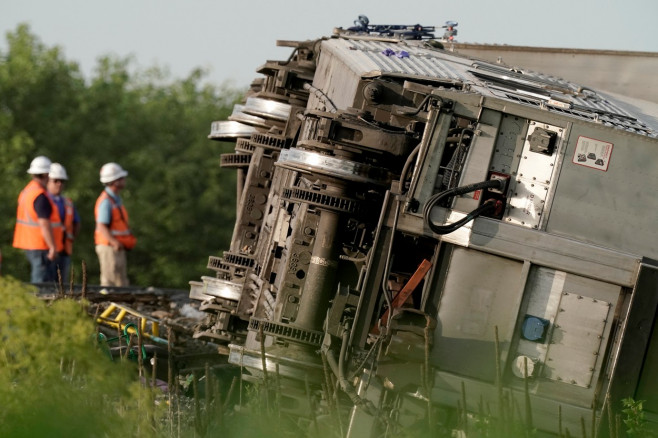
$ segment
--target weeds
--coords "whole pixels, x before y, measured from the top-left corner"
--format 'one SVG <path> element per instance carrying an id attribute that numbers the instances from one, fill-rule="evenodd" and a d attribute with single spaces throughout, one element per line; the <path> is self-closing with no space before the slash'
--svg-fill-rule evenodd
<path id="1" fill-rule="evenodd" d="M 629 397 L 621 400 L 623 408 L 622 410 L 623 418 L 623 422 L 626 428 L 626 432 L 629 437 L 651 437 L 655 436 L 654 430 L 651 430 L 643 408 L 644 400 L 639 400 L 637 401 Z"/>
<path id="2" fill-rule="evenodd" d="M 144 399 L 149 396 L 134 379 L 134 368 L 128 364 L 114 364 L 97 348 L 91 335 L 95 332 L 93 323 L 81 310 L 80 305 L 72 300 L 57 300 L 49 306 L 37 298 L 32 288 L 8 277 L 0 277 L 0 399 L 0 436 L 24 437 L 41 436 L 132 436 L 139 427 L 140 436 L 156 436 L 150 421 L 156 414 L 154 405 L 146 412 L 138 412 L 138 407 L 149 405 Z"/>
<path id="3" fill-rule="evenodd" d="M 8 277 L 0 277 L 0 432 L 0 436 L 23 437 L 41 436 L 56 437 L 82 436 L 125 437 L 167 437 L 176 438 L 220 436 L 244 438 L 267 436 L 273 438 L 304 437 L 343 437 L 349 410 L 342 409 L 335 390 L 336 382 L 327 368 L 321 389 L 313 388 L 306 380 L 302 391 L 312 414 L 305 420 L 289 415 L 283 405 L 279 368 L 265 376 L 265 384 L 254 385 L 246 383 L 237 375 L 219 375 L 207 366 L 196 374 L 180 375 L 176 372 L 171 347 L 173 334 L 169 330 L 168 359 L 164 361 L 154 356 L 149 363 L 139 353 L 130 361 L 131 345 L 141 352 L 139 336 L 132 340 L 120 338 L 127 347 L 119 360 L 113 360 L 106 343 L 98 343 L 95 324 L 81 303 L 62 297 L 49 304 L 37 298 L 34 289 Z M 457 409 L 445 410 L 432 405 L 430 418 L 405 427 L 394 424 L 394 418 L 374 420 L 373 426 L 388 430 L 389 436 L 408 437 L 532 437 L 538 434 L 534 428 L 527 381 L 524 396 L 518 400 L 501 386 L 501 364 L 497 363 L 497 402 L 493 408 L 480 397 L 476 412 L 467 412 L 467 386 L 463 382 Z M 643 409 L 643 401 L 625 398 L 620 412 L 614 413 L 606 402 L 610 436 L 649 437 L 656 437 Z M 585 419 L 581 418 L 579 432 L 563 428 L 562 407 L 556 413 L 556 429 L 561 437 L 594 435 L 585 430 Z M 167 366 L 168 391 L 158 390 L 155 377 L 157 366 Z M 590 432 L 595 430 L 596 416 L 592 413 Z"/>

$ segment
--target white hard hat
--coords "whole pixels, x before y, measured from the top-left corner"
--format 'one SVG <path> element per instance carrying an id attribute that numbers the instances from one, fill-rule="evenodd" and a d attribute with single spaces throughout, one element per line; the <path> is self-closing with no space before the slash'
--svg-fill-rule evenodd
<path id="1" fill-rule="evenodd" d="M 51 164 L 51 160 L 44 156 L 39 156 L 34 158 L 31 163 L 27 173 L 34 175 L 40 175 L 49 173 Z"/>
<path id="2" fill-rule="evenodd" d="M 110 183 L 119 179 L 127 176 L 128 172 L 123 169 L 120 165 L 116 163 L 111 162 L 103 165 L 100 171 L 100 182 L 105 184 L 106 183 Z"/>
<path id="3" fill-rule="evenodd" d="M 61 164 L 57 163 L 52 163 L 50 166 L 49 175 L 48 173 L 49 178 L 54 179 L 64 180 L 68 180 L 68 178 L 67 173 L 65 169 Z"/>

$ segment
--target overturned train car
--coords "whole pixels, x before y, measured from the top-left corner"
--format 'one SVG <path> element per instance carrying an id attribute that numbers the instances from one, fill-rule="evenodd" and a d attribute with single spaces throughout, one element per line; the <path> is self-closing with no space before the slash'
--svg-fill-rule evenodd
<path id="1" fill-rule="evenodd" d="M 265 62 L 247 97 L 227 121 L 213 122 L 210 138 L 235 142 L 235 152 L 221 156 L 221 166 L 237 170 L 238 198 L 236 221 L 230 248 L 207 262 L 212 274 L 191 283 L 191 295 L 209 315 L 194 335 L 221 344 L 229 362 L 243 369 L 242 378 L 278 391 L 279 408 L 302 423 L 331 417 L 341 426 L 338 435 L 349 437 L 389 436 L 419 425 L 427 430 L 452 421 L 463 429 L 485 408 L 502 421 L 512 410 L 525 425 L 547 434 L 565 431 L 608 434 L 608 416 L 619 411 L 622 397 L 644 399 L 647 413 L 658 412 L 657 346 L 654 323 L 658 301 L 658 167 L 656 130 L 599 93 L 561 79 L 463 57 L 442 49 L 426 32 L 412 40 L 405 34 L 337 31 L 332 36 L 312 41 L 278 43 L 292 48 L 289 60 Z"/>

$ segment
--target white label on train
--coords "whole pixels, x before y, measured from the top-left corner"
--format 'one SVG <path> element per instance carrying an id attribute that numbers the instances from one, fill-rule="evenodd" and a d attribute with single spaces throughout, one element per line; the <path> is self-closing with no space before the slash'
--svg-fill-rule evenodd
<path id="1" fill-rule="evenodd" d="M 612 143 L 602 141 L 582 136 L 579 136 L 572 161 L 573 163 L 603 171 L 607 171 L 613 147 Z"/>

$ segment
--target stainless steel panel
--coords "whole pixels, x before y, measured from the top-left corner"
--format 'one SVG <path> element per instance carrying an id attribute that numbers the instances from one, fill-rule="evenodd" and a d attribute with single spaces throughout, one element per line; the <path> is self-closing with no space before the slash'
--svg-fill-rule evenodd
<path id="1" fill-rule="evenodd" d="M 614 250 L 582 242 L 569 238 L 503 223 L 496 220 L 480 217 L 453 233 L 443 236 L 440 240 L 518 260 L 526 260 L 538 265 L 546 266 L 567 272 L 579 273 L 587 277 L 597 278 L 604 282 L 630 287 L 635 284 L 641 259 L 638 255 Z M 423 219 L 419 215 L 406 213 L 401 215 L 398 221 L 398 229 L 409 232 L 415 232 L 423 227 Z M 464 216 L 460 213 L 453 212 L 449 222 Z M 387 217 L 387 226 L 391 225 L 393 217 Z M 437 216 L 444 220 L 446 215 Z M 434 209 L 444 212 L 446 209 Z"/>
<path id="2" fill-rule="evenodd" d="M 431 353 L 431 361 L 441 369 L 459 374 L 492 381 L 495 376 L 495 330 L 497 326 L 503 358 L 509 348 L 519 307 L 522 288 L 520 279 L 523 263 L 471 250 L 455 247 L 452 255 L 439 305 L 438 322 L 434 337 L 435 343 Z"/>
<path id="3" fill-rule="evenodd" d="M 496 147 L 493 159 L 491 165 L 491 170 L 497 172 L 508 174 L 512 174 L 512 169 L 517 170 L 518 163 L 524 143 L 528 126 L 525 119 L 520 117 L 504 114 L 500 126 L 497 136 Z"/>
<path id="4" fill-rule="evenodd" d="M 574 124 L 569 137 L 568 146 L 556 189 L 549 219 L 546 225 L 547 231 L 603 246 L 652 258 L 658 258 L 658 198 L 655 194 L 655 189 L 658 185 L 658 161 L 656 155 L 658 140 L 631 134 L 623 134 L 610 128 Z M 612 148 L 606 170 L 587 167 L 574 163 L 572 159 L 577 152 L 578 140 L 581 136 L 610 144 Z"/>
<path id="5" fill-rule="evenodd" d="M 511 184 L 510 191 L 509 208 L 503 219 L 511 223 L 531 228 L 538 228 L 543 214 L 555 168 L 558 152 L 561 148 L 563 129 L 559 127 L 531 121 L 528 130 L 524 145 L 521 154 L 518 168 L 516 172 L 516 178 Z M 530 143 L 527 138 L 538 128 L 542 128 L 556 133 L 555 148 L 551 155 L 530 151 Z"/>
<path id="6" fill-rule="evenodd" d="M 531 268 L 524 293 L 525 297 L 518 323 L 529 315 L 550 321 L 543 339 L 525 340 L 519 324 L 516 347 L 510 361 L 525 356 L 531 358 L 536 366 L 533 392 L 539 395 L 561 399 L 568 397 L 574 403 L 587 406 L 594 396 L 604 362 L 603 358 L 613 324 L 613 312 L 621 297 L 622 287 L 573 274 L 537 266 Z M 522 386 L 522 380 L 514 378 L 518 385 Z"/>
<path id="7" fill-rule="evenodd" d="M 608 249 L 575 240 L 512 225 L 505 224 L 486 218 L 479 218 L 474 221 L 470 238 L 469 247 L 488 251 L 510 257 L 529 261 L 534 264 L 551 267 L 567 272 L 576 273 L 588 277 L 597 278 L 604 282 L 627 286 L 631 286 L 635 283 L 641 258 L 636 255 Z"/>
<path id="8" fill-rule="evenodd" d="M 608 321 L 608 315 L 610 308 L 610 303 L 568 292 L 564 292 L 561 297 L 559 308 L 550 340 L 550 344 L 544 367 L 543 377 L 583 387 L 589 388 L 592 382 L 592 377 L 596 369 L 601 347 L 601 342 L 604 337 L 604 330 Z"/>
<path id="9" fill-rule="evenodd" d="M 556 235 L 516 226 L 491 219 L 481 217 L 452 233 L 442 237 L 443 241 L 519 260 L 526 260 L 538 265 L 550 267 L 567 272 L 577 273 L 587 277 L 597 278 L 604 282 L 630 287 L 634 285 L 636 280 L 641 258 L 634 254 L 621 252 Z M 398 229 L 413 232 L 423 227 L 421 217 L 411 214 L 402 214 L 398 222 Z M 449 222 L 464 216 L 460 213 L 452 212 Z M 392 218 L 388 218 L 388 227 L 392 222 Z M 442 211 L 446 209 L 434 209 Z"/>

